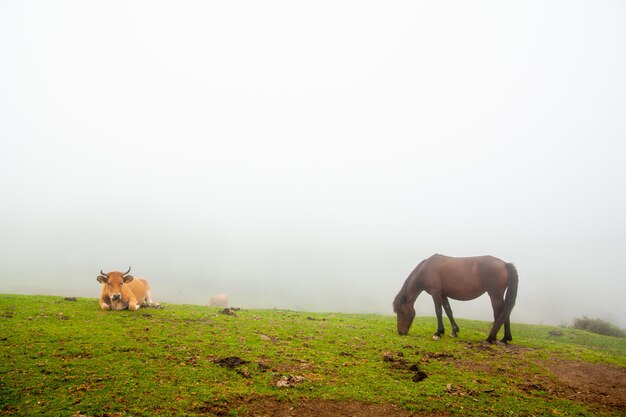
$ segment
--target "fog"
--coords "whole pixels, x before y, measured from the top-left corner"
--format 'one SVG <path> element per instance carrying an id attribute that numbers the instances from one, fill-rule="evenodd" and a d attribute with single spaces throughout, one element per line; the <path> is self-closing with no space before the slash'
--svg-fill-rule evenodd
<path id="1" fill-rule="evenodd" d="M 0 6 L 0 292 L 99 297 L 98 271 L 127 270 L 151 281 L 155 301 L 206 304 L 214 293 L 227 293 L 233 306 L 392 314 L 391 300 L 418 262 L 435 253 L 459 256 L 490 254 L 517 265 L 521 282 L 513 322 L 564 324 L 581 315 L 602 318 L 626 328 L 626 272 L 626 5 L 623 1 L 429 2 L 185 2 L 1 1 Z M 492 313 L 487 295 L 470 302 L 450 302 L 457 317 L 489 320 Z M 434 315 L 432 299 L 425 293 L 416 302 L 417 315 Z"/>

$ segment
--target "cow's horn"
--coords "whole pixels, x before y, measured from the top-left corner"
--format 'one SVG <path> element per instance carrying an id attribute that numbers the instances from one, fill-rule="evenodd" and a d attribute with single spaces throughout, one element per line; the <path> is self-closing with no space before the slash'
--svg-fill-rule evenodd
<path id="1" fill-rule="evenodd" d="M 106 273 L 105 274 L 101 268 L 100 274 L 101 273 L 102 276 L 107 276 Z"/>
<path id="2" fill-rule="evenodd" d="M 125 276 L 130 272 L 131 268 L 129 265 L 129 269 L 123 274 Z"/>

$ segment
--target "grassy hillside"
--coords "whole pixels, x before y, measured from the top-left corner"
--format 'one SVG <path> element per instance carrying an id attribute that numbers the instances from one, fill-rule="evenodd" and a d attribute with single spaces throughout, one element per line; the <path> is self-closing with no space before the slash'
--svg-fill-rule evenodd
<path id="1" fill-rule="evenodd" d="M 185 305 L 166 305 L 162 310 L 100 312 L 96 298 L 67 301 L 60 297 L 0 295 L 0 415 L 90 416 L 132 416 L 171 415 L 201 416 L 254 415 L 343 415 L 624 415 L 626 409 L 623 397 L 626 375 L 626 339 L 601 336 L 573 329 L 512 324 L 514 343 L 508 347 L 483 345 L 490 323 L 459 320 L 460 338 L 429 339 L 436 326 L 434 318 L 417 318 L 407 338 L 395 334 L 395 317 L 374 315 L 320 314 L 275 310 L 242 310 L 222 315 L 219 308 Z M 582 386 L 581 380 L 597 373 L 597 378 Z"/>

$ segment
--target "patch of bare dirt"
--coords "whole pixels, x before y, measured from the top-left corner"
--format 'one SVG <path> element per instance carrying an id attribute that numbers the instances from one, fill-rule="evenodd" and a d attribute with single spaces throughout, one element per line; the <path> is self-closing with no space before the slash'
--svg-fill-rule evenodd
<path id="1" fill-rule="evenodd" d="M 382 356 L 383 362 L 389 363 L 393 369 L 401 369 L 410 371 L 414 373 L 412 380 L 414 382 L 419 382 L 427 378 L 427 374 L 421 370 L 418 363 L 414 363 L 412 364 L 404 358 L 403 352 L 399 352 L 395 354 L 388 352 L 383 352 Z"/>
<path id="2" fill-rule="evenodd" d="M 241 398 L 236 402 L 225 405 L 206 404 L 198 410 L 202 412 L 208 412 L 218 416 L 229 416 L 233 410 L 237 410 L 238 414 L 247 417 L 325 417 L 348 416 L 373 417 L 418 417 L 427 416 L 442 417 L 447 416 L 451 414 L 420 414 L 412 413 L 390 404 L 376 404 L 353 401 L 338 401 L 303 399 L 295 402 L 283 401 L 268 397 L 258 397 L 254 398 Z"/>
<path id="3" fill-rule="evenodd" d="M 213 360 L 214 363 L 232 370 L 242 365 L 249 363 L 249 362 L 235 356 L 230 356 L 232 357 L 227 357 Z"/>
<path id="4" fill-rule="evenodd" d="M 626 415 L 626 368 L 617 366 L 569 360 L 540 361 L 536 364 L 552 373 L 554 377 L 550 377 L 548 372 L 541 374 L 530 373 L 527 367 L 529 362 L 524 355 L 534 349 L 511 345 L 494 347 L 468 343 L 465 349 L 471 349 L 484 351 L 488 353 L 488 357 L 479 362 L 460 358 L 441 358 L 460 368 L 469 371 L 479 371 L 492 374 L 501 373 L 519 376 L 524 374 L 527 378 L 525 382 L 516 387 L 528 393 L 535 391 L 547 392 L 554 396 L 587 404 L 612 411 L 618 411 Z M 502 350 L 508 355 L 508 361 L 502 361 Z"/>
<path id="5" fill-rule="evenodd" d="M 622 411 L 626 416 L 626 368 L 615 366 L 577 361 L 555 361 L 543 363 L 547 368 L 551 370 L 563 387 L 549 387 L 561 392 L 566 398 L 587 403 L 592 403 L 602 407 Z"/>
<path id="6" fill-rule="evenodd" d="M 522 378 L 523 382 L 512 382 L 513 387 L 532 395 L 537 392 L 548 393 L 552 396 L 586 404 L 596 408 L 619 413 L 626 416 L 626 367 L 571 360 L 535 361 L 528 356 L 536 349 L 515 345 L 495 345 L 468 342 L 464 349 L 473 353 L 480 352 L 481 360 L 469 359 L 462 354 L 424 352 L 414 351 L 421 356 L 420 363 L 438 361 L 452 365 L 469 372 L 481 372 L 493 375 L 508 375 L 511 381 L 518 381 Z M 402 353 L 383 352 L 383 361 L 389 364 L 392 369 L 419 371 L 419 363 L 411 364 Z M 452 395 L 473 395 L 476 393 L 450 383 L 446 390 Z M 543 368 L 543 372 L 533 371 L 535 365 Z M 404 346 L 404 348 L 414 350 L 414 346 Z M 418 377 L 415 381 L 422 380 Z M 476 355 L 466 355 L 471 357 Z"/>

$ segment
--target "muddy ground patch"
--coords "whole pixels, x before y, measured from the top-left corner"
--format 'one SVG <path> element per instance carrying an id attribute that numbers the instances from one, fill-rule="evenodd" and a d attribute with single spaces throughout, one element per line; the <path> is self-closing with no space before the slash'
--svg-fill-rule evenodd
<path id="1" fill-rule="evenodd" d="M 205 404 L 201 410 L 219 416 L 229 416 L 235 408 L 239 415 L 249 417 L 323 417 L 349 416 L 372 417 L 414 417 L 429 416 L 440 417 L 449 416 L 449 413 L 423 414 L 412 413 L 390 404 L 375 404 L 356 401 L 335 401 L 316 399 L 303 399 L 296 401 L 283 401 L 270 397 L 254 397 L 250 398 L 241 398 L 226 405 Z"/>
<path id="2" fill-rule="evenodd" d="M 626 416 L 626 368 L 616 366 L 576 361 L 557 360 L 543 363 L 554 375 L 560 384 L 546 383 L 549 388 L 570 399 L 587 403 L 592 403 L 604 408 L 621 411 Z"/>
<path id="3" fill-rule="evenodd" d="M 503 347 L 508 356 L 508 361 L 502 361 L 500 356 L 480 345 L 468 343 L 466 349 L 484 350 L 488 353 L 482 361 L 475 361 L 458 358 L 445 358 L 444 360 L 462 369 L 469 371 L 478 371 L 490 374 L 507 374 L 513 377 L 522 375 L 524 381 L 517 384 L 517 388 L 527 393 L 540 392 L 546 392 L 553 396 L 583 403 L 613 412 L 617 411 L 626 415 L 626 368 L 614 365 L 603 364 L 572 360 L 540 360 L 534 361 L 525 356 L 535 350 L 511 345 Z M 533 364 L 546 371 L 541 373 L 534 373 L 528 368 L 528 364 Z"/>

